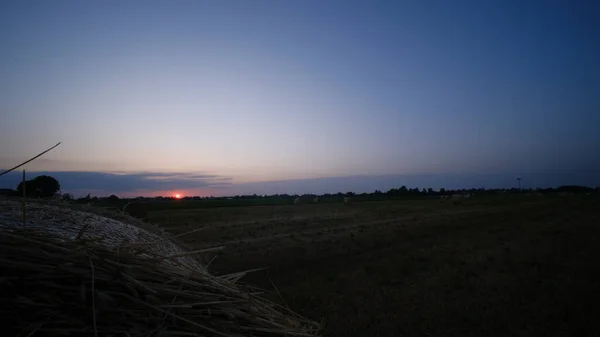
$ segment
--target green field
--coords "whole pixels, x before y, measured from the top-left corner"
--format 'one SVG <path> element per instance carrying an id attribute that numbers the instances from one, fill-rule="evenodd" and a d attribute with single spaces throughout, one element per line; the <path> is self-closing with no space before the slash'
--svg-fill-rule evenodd
<path id="1" fill-rule="evenodd" d="M 423 200 L 360 202 L 349 205 L 340 203 L 175 209 L 149 212 L 150 221 L 166 228 L 169 233 L 178 234 L 203 229 L 180 238 L 191 248 L 226 246 L 211 263 L 209 270 L 217 274 L 269 267 L 249 274 L 242 281 L 269 290 L 269 295 L 309 318 L 325 321 L 325 336 L 584 336 L 597 334 L 600 328 L 600 200 L 597 195 L 583 196 L 520 196 L 475 198 L 459 205 L 437 199 Z M 207 262 L 213 259 L 214 254 L 198 256 Z M 274 289 L 272 283 L 278 288 L 281 298 Z"/>

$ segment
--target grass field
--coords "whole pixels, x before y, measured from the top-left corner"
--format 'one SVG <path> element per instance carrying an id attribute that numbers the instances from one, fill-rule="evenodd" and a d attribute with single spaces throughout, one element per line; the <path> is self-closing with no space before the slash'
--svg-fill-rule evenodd
<path id="1" fill-rule="evenodd" d="M 212 208 L 153 211 L 149 216 L 151 221 L 165 227 L 172 235 L 204 228 L 181 238 L 191 248 L 226 245 L 209 267 L 213 273 L 226 273 L 264 267 L 268 269 L 251 273 L 241 280 L 271 291 L 268 296 L 279 298 L 271 283 L 276 286 L 284 302 L 297 312 L 317 320 L 325 319 L 325 336 L 595 336 L 600 329 L 600 200 L 597 195 L 585 196 L 516 196 L 475 198 L 460 205 L 447 201 L 433 200 L 367 202 L 351 204 L 319 204 Z M 208 261 L 212 255 L 201 257 Z"/>

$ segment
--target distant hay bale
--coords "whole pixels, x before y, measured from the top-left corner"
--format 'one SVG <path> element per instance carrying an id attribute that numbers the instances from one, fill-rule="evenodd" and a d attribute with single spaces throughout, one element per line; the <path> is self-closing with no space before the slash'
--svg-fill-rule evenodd
<path id="1" fill-rule="evenodd" d="M 91 213 L 62 207 L 28 203 L 26 228 L 22 226 L 19 204 L 13 201 L 0 200 L 0 300 L 3 304 L 0 312 L 6 323 L 2 335 L 13 336 L 238 336 L 317 336 L 320 327 L 317 323 L 304 319 L 290 310 L 258 297 L 255 290 L 236 283 L 245 273 L 240 273 L 217 277 L 212 275 L 192 257 L 193 252 L 187 251 L 172 240 L 131 225 Z"/>
<path id="2" fill-rule="evenodd" d="M 458 204 L 462 203 L 465 200 L 470 199 L 471 195 L 472 194 L 467 193 L 465 194 L 453 194 L 451 197 L 452 201 L 455 205 Z"/>
<path id="3" fill-rule="evenodd" d="M 294 200 L 294 204 L 300 204 L 300 198 L 295 198 Z"/>
<path id="4" fill-rule="evenodd" d="M 345 205 L 346 204 L 347 205 L 351 203 L 351 198 L 349 197 L 344 197 L 343 201 Z"/>
<path id="5" fill-rule="evenodd" d="M 319 203 L 319 197 L 315 197 L 313 201 L 315 203 Z"/>
<path id="6" fill-rule="evenodd" d="M 122 211 L 130 215 L 135 218 L 144 220 L 147 218 L 148 212 L 148 208 L 147 204 L 139 201 L 136 201 L 128 203 L 124 206 Z"/>

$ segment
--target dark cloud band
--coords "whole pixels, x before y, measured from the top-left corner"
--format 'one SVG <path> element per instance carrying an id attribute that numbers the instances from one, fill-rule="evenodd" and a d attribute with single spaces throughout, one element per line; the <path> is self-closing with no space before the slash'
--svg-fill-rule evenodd
<path id="1" fill-rule="evenodd" d="M 116 172 L 67 171 L 45 172 L 42 171 L 38 172 L 27 172 L 29 178 L 41 175 L 49 175 L 54 177 L 60 182 L 62 189 L 66 191 L 73 190 L 102 190 L 111 193 L 131 192 L 139 190 L 162 190 L 185 189 L 194 189 L 210 187 L 219 187 L 226 186 L 231 184 L 231 178 L 214 175 L 193 173 L 169 172 L 140 172 L 132 173 Z M 21 172 L 10 172 L 0 183 L 4 187 L 15 188 L 21 180 Z"/>

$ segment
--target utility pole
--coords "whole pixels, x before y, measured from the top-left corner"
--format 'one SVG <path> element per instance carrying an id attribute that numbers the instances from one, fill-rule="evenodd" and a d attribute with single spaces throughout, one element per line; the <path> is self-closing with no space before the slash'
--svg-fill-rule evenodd
<path id="1" fill-rule="evenodd" d="M 521 182 L 522 178 L 520 177 L 517 178 L 517 179 L 519 187 L 519 190 L 523 189 L 521 187 Z"/>

